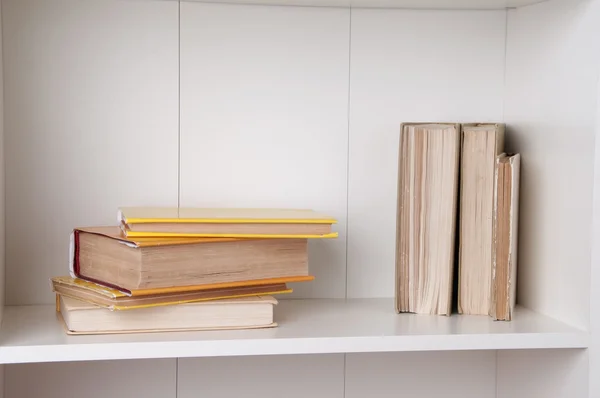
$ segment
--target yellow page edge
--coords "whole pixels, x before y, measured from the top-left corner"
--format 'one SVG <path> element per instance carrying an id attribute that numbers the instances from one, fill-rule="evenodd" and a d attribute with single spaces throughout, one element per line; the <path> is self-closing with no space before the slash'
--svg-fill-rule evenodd
<path id="1" fill-rule="evenodd" d="M 242 238 L 270 238 L 293 239 L 291 238 L 300 239 L 325 239 L 338 237 L 338 233 L 336 232 L 320 235 L 297 235 L 275 234 L 208 234 L 186 233 L 174 233 L 152 232 L 136 232 L 128 230 L 125 236 L 134 238 L 139 237 L 219 237 Z"/>
<path id="2" fill-rule="evenodd" d="M 158 223 L 202 223 L 225 224 L 233 223 L 250 224 L 258 223 L 263 224 L 336 224 L 338 220 L 332 219 L 250 219 L 246 218 L 242 219 L 203 219 L 181 218 L 127 218 L 123 217 L 123 221 L 129 224 Z"/>
<path id="3" fill-rule="evenodd" d="M 124 311 L 133 309 L 137 309 L 157 307 L 182 304 L 208 301 L 212 301 L 238 298 L 245 297 L 260 296 L 292 293 L 293 289 L 292 288 L 284 290 L 260 293 L 261 294 L 253 293 L 248 293 L 242 294 L 221 296 L 212 298 L 205 298 L 184 300 L 180 300 L 162 303 L 131 306 L 121 306 L 119 305 L 105 306 L 82 299 L 70 294 L 56 293 L 56 308 L 57 312 L 60 312 L 60 303 L 59 298 L 61 295 L 76 300 L 85 302 L 92 305 L 110 310 Z"/>
<path id="4" fill-rule="evenodd" d="M 292 293 L 294 289 L 287 289 L 287 290 L 259 293 L 261 294 L 254 293 L 250 293 L 234 295 L 223 296 L 212 298 L 207 298 L 184 300 L 180 300 L 166 303 L 152 304 L 132 306 L 119 306 L 118 305 L 106 307 L 112 310 L 125 310 L 147 308 L 163 306 L 191 303 L 207 301 L 212 301 L 245 297 L 260 296 L 280 294 L 285 294 Z"/>

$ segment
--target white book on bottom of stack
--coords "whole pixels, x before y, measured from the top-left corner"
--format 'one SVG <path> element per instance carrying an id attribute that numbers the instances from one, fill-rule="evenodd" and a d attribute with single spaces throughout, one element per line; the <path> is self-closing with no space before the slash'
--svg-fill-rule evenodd
<path id="1" fill-rule="evenodd" d="M 245 329 L 275 327 L 273 311 L 278 300 L 270 296 L 260 296 L 218 300 L 126 310 L 114 311 L 65 296 L 57 295 L 57 311 L 64 322 L 67 334 L 99 334 L 206 330 Z"/>

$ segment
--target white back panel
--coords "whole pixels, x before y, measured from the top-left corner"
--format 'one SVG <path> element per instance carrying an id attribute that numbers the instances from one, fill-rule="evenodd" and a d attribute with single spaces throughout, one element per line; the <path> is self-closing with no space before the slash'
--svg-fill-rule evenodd
<path id="1" fill-rule="evenodd" d="M 6 374 L 5 387 L 5 398 L 54 398 L 77 397 L 96 398 L 119 397 L 176 398 L 176 360 L 172 359 L 159 360 L 136 360 L 76 362 L 5 365 Z"/>
<path id="2" fill-rule="evenodd" d="M 6 237 L 5 230 L 5 167 L 4 144 L 4 105 L 3 64 L 1 55 L 0 56 L 0 322 L 2 321 L 5 301 L 5 241 Z M 2 52 L 2 30 L 0 24 L 0 55 Z M 2 19 L 1 6 L 0 8 L 0 22 Z M 0 369 L 0 375 L 4 375 L 2 369 Z M 1 392 L 0 394 L 0 398 L 2 398 Z"/>
<path id="3" fill-rule="evenodd" d="M 192 359 L 180 359 L 178 369 L 178 398 L 217 397 L 234 397 L 261 398 L 268 396 L 283 395 L 287 398 L 344 398 L 344 355 L 297 355 L 292 356 L 231 357 Z"/>
<path id="4" fill-rule="evenodd" d="M 501 121 L 504 66 L 505 11 L 352 10 L 350 131 L 349 146 L 348 254 L 348 297 L 390 297 L 394 295 L 394 286 L 398 153 L 398 141 L 401 123 L 412 121 Z"/>
<path id="5" fill-rule="evenodd" d="M 592 342 L 589 352 L 589 380 L 590 384 L 589 391 L 589 396 L 592 397 L 600 396 L 600 378 L 595 376 L 600 374 L 600 79 L 598 79 L 595 134 L 594 182 L 593 211 L 592 248 L 590 286 L 590 330 L 592 334 Z M 594 4 L 595 12 L 600 13 L 600 1 L 596 0 Z"/>
<path id="6" fill-rule="evenodd" d="M 497 398 L 593 398 L 597 395 L 588 395 L 588 354 L 586 350 L 533 350 L 499 351 L 497 365 L 498 369 L 497 376 Z"/>
<path id="7" fill-rule="evenodd" d="M 579 326 L 587 327 L 589 315 L 590 240 L 594 160 L 595 122 L 598 78 L 600 71 L 600 13 L 592 0 L 564 1 L 553 0 L 538 5 L 510 11 L 508 29 L 506 119 L 509 126 L 507 144 L 512 151 L 518 151 L 522 153 L 518 291 L 518 301 L 525 306 Z"/>
<path id="8" fill-rule="evenodd" d="M 216 206 L 310 208 L 333 215 L 339 221 L 334 227 L 340 234 L 336 240 L 311 240 L 309 265 L 315 281 L 294 286 L 296 296 L 313 297 L 345 297 L 345 240 L 346 215 L 348 67 L 349 10 L 322 8 L 306 8 L 187 3 L 183 2 L 181 9 L 181 206 Z"/>
<path id="9" fill-rule="evenodd" d="M 346 398 L 376 397 L 381 398 L 410 397 L 481 398 L 495 398 L 496 352 L 485 351 L 461 352 L 426 352 L 371 354 L 348 354 L 346 361 Z"/>
<path id="10" fill-rule="evenodd" d="M 48 280 L 51 276 L 68 274 L 68 236 L 73 227 L 95 224 L 116 224 L 117 207 L 123 205 L 177 205 L 178 47 L 178 3 L 163 1 L 76 0 L 5 0 L 3 4 L 5 103 L 6 205 L 7 245 L 7 300 L 9 304 L 52 303 L 53 299 Z"/>

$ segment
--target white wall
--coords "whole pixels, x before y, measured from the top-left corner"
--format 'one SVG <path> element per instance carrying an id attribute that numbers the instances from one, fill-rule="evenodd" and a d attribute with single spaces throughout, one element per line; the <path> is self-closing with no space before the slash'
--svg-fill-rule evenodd
<path id="1" fill-rule="evenodd" d="M 367 397 L 390 398 L 396 397 L 495 398 L 496 356 L 494 351 L 466 351 L 462 352 L 426 352 L 367 354 L 357 354 L 347 355 L 346 374 L 346 398 L 360 398 Z"/>
<path id="2" fill-rule="evenodd" d="M 72 227 L 94 224 L 115 224 L 117 206 L 138 204 L 177 205 L 178 112 L 178 3 L 169 1 L 75 0 L 3 0 L 5 108 L 6 204 L 7 248 L 6 295 L 8 304 L 27 304 L 50 303 L 54 300 L 48 283 L 51 276 L 67 274 L 68 237 Z M 4 366 L 7 376 L 4 385 L 7 397 L 52 397 L 71 396 L 73 383 L 90 396 L 124 395 L 162 398 L 175 396 L 175 360 Z"/>
<path id="3" fill-rule="evenodd" d="M 16 398 L 53 398 L 78 397 L 95 398 L 118 397 L 177 398 L 175 360 L 171 359 L 163 360 L 134 360 L 54 363 L 24 364 L 6 365 L 6 375 L 5 396 Z"/>
<path id="4" fill-rule="evenodd" d="M 594 398 L 598 395 L 588 394 L 588 368 L 589 357 L 587 350 L 569 349 L 567 350 L 529 350 L 499 351 L 497 358 L 497 393 L 496 398 L 535 398 L 539 397 L 564 398 Z"/>
<path id="5" fill-rule="evenodd" d="M 100 224 L 116 225 L 117 206 L 146 205 L 176 206 L 178 193 L 178 3 L 170 1 L 76 0 L 3 0 L 5 104 L 6 206 L 7 247 L 6 294 L 8 304 L 37 304 L 54 302 L 49 282 L 51 276 L 68 274 L 68 253 L 69 235 L 73 227 Z"/>
<path id="6" fill-rule="evenodd" d="M 5 286 L 5 198 L 5 173 L 4 140 L 4 97 L 2 43 L 2 8 L 0 3 L 0 286 Z M 2 322 L 5 300 L 5 290 L 0 287 L 0 323 Z M 4 398 L 4 366 L 0 364 L 0 398 Z"/>
<path id="7" fill-rule="evenodd" d="M 597 289 L 596 259 L 592 263 L 590 255 L 593 243 L 591 239 L 595 145 L 597 133 L 598 80 L 600 71 L 600 0 L 553 1 L 509 11 L 508 29 L 505 110 L 505 119 L 509 126 L 507 143 L 511 150 L 521 152 L 522 158 L 518 293 L 518 303 L 583 328 L 590 327 L 590 308 L 594 319 L 598 310 L 595 305 L 590 306 Z M 593 336 L 591 353 L 582 350 L 503 352 L 498 355 L 498 398 L 516 398 L 537 396 L 568 397 L 595 397 L 600 393 L 594 385 L 597 372 L 594 356 L 597 330 Z"/>
<path id="8" fill-rule="evenodd" d="M 506 11 L 435 11 L 413 10 L 352 10 L 350 102 L 348 214 L 348 297 L 394 297 L 397 178 L 400 123 L 406 121 L 502 121 L 502 106 Z M 478 54 L 475 62 L 472 54 Z"/>
<path id="9" fill-rule="evenodd" d="M 518 301 L 523 305 L 581 327 L 587 327 L 589 320 L 590 238 L 594 161 L 595 122 L 598 78 L 600 69 L 600 14 L 596 0 L 553 1 L 509 11 L 507 54 L 505 119 L 509 126 L 507 146 L 522 153 L 518 292 Z"/>
<path id="10" fill-rule="evenodd" d="M 593 215 L 592 238 L 592 250 L 590 284 L 590 329 L 592 338 L 592 342 L 589 352 L 589 397 L 600 396 L 600 378 L 594 376 L 600 374 L 600 289 L 597 288 L 600 286 L 600 79 L 598 79 L 597 99 L 596 104 L 595 146 Z M 594 5 L 598 13 L 600 13 L 600 1 L 596 0 Z M 600 65 L 598 68 L 600 75 Z"/>
<path id="11" fill-rule="evenodd" d="M 3 50 L 2 43 L 2 8 L 0 4 L 0 286 L 5 286 L 5 200 L 5 167 L 4 144 L 4 96 L 3 61 L 2 54 Z M 0 322 L 1 322 L 4 309 L 5 297 L 4 290 L 0 288 Z M 2 374 L 2 370 L 0 368 L 0 374 Z"/>
<path id="12" fill-rule="evenodd" d="M 317 398 L 344 398 L 344 355 L 300 355 L 296 356 L 231 357 L 187 359 L 179 359 L 178 384 L 178 398 L 215 397 L 235 397 L 262 398 L 266 395 L 284 395 L 290 398 L 312 397 Z"/>
<path id="13" fill-rule="evenodd" d="M 296 297 L 345 297 L 348 114 L 349 32 L 350 15 L 348 9 L 253 6 L 237 6 L 183 2 L 181 6 L 181 206 L 222 206 L 298 208 L 310 208 L 333 215 L 339 221 L 333 228 L 340 233 L 337 240 L 313 240 L 309 242 L 309 269 L 316 279 L 312 282 L 292 285 Z"/>

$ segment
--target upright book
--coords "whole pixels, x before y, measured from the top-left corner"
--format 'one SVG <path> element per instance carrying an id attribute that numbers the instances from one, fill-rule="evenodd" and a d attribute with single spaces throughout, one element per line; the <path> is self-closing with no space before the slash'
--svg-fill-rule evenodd
<path id="1" fill-rule="evenodd" d="M 169 238 L 129 238 L 122 236 L 117 226 L 81 228 L 74 229 L 71 240 L 70 270 L 71 276 L 114 288 L 132 295 L 139 295 L 212 289 L 306 281 L 314 279 L 309 275 L 307 239 Z"/>
<path id="2" fill-rule="evenodd" d="M 488 315 L 491 303 L 491 278 L 493 242 L 493 211 L 495 184 L 495 169 L 497 156 L 503 152 L 505 128 L 503 124 L 462 124 L 462 149 L 460 178 L 459 245 L 458 312 L 462 314 L 473 315 Z"/>
<path id="3" fill-rule="evenodd" d="M 396 308 L 398 312 L 450 315 L 452 304 L 452 284 L 455 252 L 456 218 L 459 168 L 460 134 L 460 124 L 408 123 L 402 125 L 400 138 L 396 262 Z"/>
<path id="4" fill-rule="evenodd" d="M 332 224 L 337 223 L 333 217 L 310 210 L 292 209 L 257 209 L 235 208 L 164 208 L 142 207 L 121 207 L 118 212 L 118 220 L 122 227 L 124 234 L 128 237 L 221 237 L 248 238 L 332 238 L 337 237 L 337 233 L 332 231 Z"/>
<path id="5" fill-rule="evenodd" d="M 516 299 L 517 273 L 517 253 L 519 204 L 520 154 L 507 155 L 503 154 L 497 158 L 496 177 L 496 196 L 494 202 L 494 245 L 492 267 L 491 302 L 489 315 L 496 320 L 511 321 Z"/>

